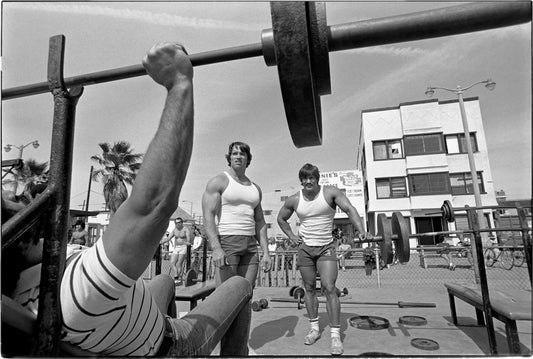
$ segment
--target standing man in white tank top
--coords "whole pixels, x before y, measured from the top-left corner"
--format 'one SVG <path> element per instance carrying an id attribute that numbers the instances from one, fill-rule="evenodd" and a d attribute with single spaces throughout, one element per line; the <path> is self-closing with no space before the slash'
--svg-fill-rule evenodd
<path id="1" fill-rule="evenodd" d="M 280 227 L 292 242 L 299 245 L 297 261 L 297 266 L 300 271 L 305 289 L 304 299 L 311 326 L 311 329 L 304 340 L 304 344 L 309 345 L 314 344 L 321 336 L 318 320 L 318 300 L 316 292 L 317 271 L 321 281 L 321 287 L 326 296 L 326 307 L 330 323 L 331 337 L 331 355 L 340 355 L 344 352 L 340 336 L 340 303 L 337 292 L 336 283 L 338 272 L 335 244 L 332 233 L 333 221 L 337 206 L 348 215 L 350 221 L 363 238 L 370 238 L 371 234 L 365 233 L 361 218 L 346 196 L 337 188 L 332 186 L 324 187 L 319 185 L 320 174 L 317 166 L 306 164 L 299 170 L 299 178 L 303 189 L 295 194 L 287 198 L 279 212 L 277 220 Z M 300 227 L 298 236 L 294 234 L 287 220 L 296 212 L 300 222 Z"/>
<path id="2" fill-rule="evenodd" d="M 223 282 L 232 276 L 237 275 L 247 278 L 254 287 L 259 267 L 259 260 L 257 247 L 259 243 L 263 251 L 262 266 L 265 271 L 270 270 L 271 262 L 268 249 L 266 225 L 261 204 L 262 193 L 260 187 L 249 179 L 245 174 L 246 169 L 250 163 L 252 158 L 250 147 L 242 142 L 232 142 L 229 147 L 226 157 L 229 169 L 211 179 L 208 183 L 202 199 L 202 206 L 205 232 L 213 249 L 212 258 L 217 270 L 217 284 Z"/>

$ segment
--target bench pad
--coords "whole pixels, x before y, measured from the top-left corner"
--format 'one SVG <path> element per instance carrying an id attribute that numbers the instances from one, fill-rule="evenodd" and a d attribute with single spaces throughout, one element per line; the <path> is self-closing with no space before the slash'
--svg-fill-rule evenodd
<path id="1" fill-rule="evenodd" d="M 216 289 L 215 280 L 210 280 L 212 281 L 199 282 L 191 286 L 185 287 L 177 287 L 175 293 L 175 300 L 188 301 L 196 299 L 203 299 L 212 293 Z"/>
<path id="2" fill-rule="evenodd" d="M 497 312 L 506 317 L 513 320 L 531 320 L 531 292 L 524 290 L 507 290 L 503 292 L 499 290 L 492 289 L 489 293 L 490 297 L 490 303 L 493 311 Z M 482 298 L 481 289 L 475 285 L 466 285 L 454 283 L 445 283 L 446 288 L 459 298 L 466 298 L 477 303 L 482 304 Z"/>

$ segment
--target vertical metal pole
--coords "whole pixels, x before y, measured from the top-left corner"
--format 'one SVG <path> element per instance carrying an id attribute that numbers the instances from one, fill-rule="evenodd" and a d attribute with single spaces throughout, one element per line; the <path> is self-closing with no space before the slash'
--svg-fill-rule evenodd
<path id="1" fill-rule="evenodd" d="M 458 86 L 458 90 L 456 91 L 460 108 L 461 115 L 467 151 L 473 187 L 476 207 L 481 207 L 482 203 L 477 176 L 477 172 L 475 163 L 475 159 L 473 154 L 468 122 L 465 109 L 463 98 L 463 92 L 460 86 Z M 480 278 L 479 269 L 474 266 L 474 270 L 475 282 L 479 284 Z M 483 218 L 483 212 L 481 209 L 477 211 L 478 219 L 480 226 L 484 223 Z M 475 262 L 478 254 L 482 256 L 482 250 L 478 253 L 477 249 L 472 245 L 472 254 Z"/>
<path id="2" fill-rule="evenodd" d="M 497 350 L 495 334 L 493 322 L 492 310 L 490 302 L 489 291 L 483 254 L 476 257 L 479 270 L 481 291 L 482 295 L 483 309 L 485 315 L 486 325 L 489 342 L 490 351 L 492 355 L 497 354 Z M 477 252 L 482 254 L 482 240 L 480 231 L 479 218 L 475 210 L 471 209 L 466 206 L 469 225 L 474 232 L 474 243 L 471 248 L 476 248 Z"/>
<path id="3" fill-rule="evenodd" d="M 83 91 L 83 88 L 75 88 L 69 93 L 64 86 L 63 79 L 64 35 L 50 37 L 48 71 L 48 78 L 50 89 L 54 97 L 54 113 L 53 132 L 50 162 L 50 178 L 49 187 L 53 193 L 49 217 L 49 225 L 44 236 L 42 268 L 41 273 L 39 303 L 39 310 L 37 320 L 36 344 L 32 349 L 35 356 L 56 356 L 59 351 L 59 343 L 61 332 L 61 309 L 59 299 L 59 291 L 65 264 L 70 198 L 72 159 L 74 136 L 75 111 L 77 102 Z"/>
<path id="4" fill-rule="evenodd" d="M 377 284 L 378 288 L 381 288 L 380 277 L 380 258 L 379 253 L 380 251 L 378 246 L 374 247 L 374 251 L 376 262 L 377 280 Z"/>
<path id="5" fill-rule="evenodd" d="M 525 257 L 528 269 L 529 279 L 530 277 L 530 284 L 532 281 L 532 257 L 531 250 L 532 252 L 531 237 L 531 229 L 528 225 L 527 220 L 525 209 L 521 207 L 520 203 L 516 203 L 517 212 L 521 227 L 522 231 L 522 238 L 524 249 Z"/>
<path id="6" fill-rule="evenodd" d="M 92 180 L 93 166 L 91 166 L 90 171 L 88 187 L 87 195 L 86 200 L 86 204 L 85 211 L 89 212 L 89 203 L 91 187 Z M 88 220 L 88 215 L 87 218 Z"/>

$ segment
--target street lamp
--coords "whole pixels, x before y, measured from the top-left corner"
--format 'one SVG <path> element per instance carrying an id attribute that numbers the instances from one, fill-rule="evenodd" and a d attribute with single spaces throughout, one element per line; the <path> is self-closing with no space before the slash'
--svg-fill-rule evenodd
<path id="1" fill-rule="evenodd" d="M 458 85 L 456 89 L 451 89 L 440 87 L 428 86 L 428 87 L 425 93 L 427 97 L 432 97 L 437 89 L 455 93 L 457 95 L 460 108 L 463 127 L 471 175 L 476 207 L 481 207 L 482 203 L 479 186 L 475 162 L 471 142 L 470 135 L 463 98 L 463 93 L 465 92 L 474 86 L 480 84 L 485 84 L 485 87 L 490 91 L 494 90 L 496 83 L 491 79 L 487 79 L 487 80 L 476 82 L 464 88 Z M 477 210 L 479 225 L 481 226 L 484 222 L 482 210 Z M 477 254 L 475 250 L 475 246 L 472 246 L 474 259 L 477 260 Z M 476 278 L 479 276 L 476 272 Z"/>
<path id="2" fill-rule="evenodd" d="M 9 152 L 12 148 L 16 148 L 19 149 L 19 154 L 18 159 L 21 159 L 22 157 L 23 152 L 24 148 L 32 144 L 35 149 L 39 147 L 39 143 L 38 140 L 34 140 L 24 145 L 18 146 L 10 144 L 5 145 L 4 148 L 5 152 Z"/>

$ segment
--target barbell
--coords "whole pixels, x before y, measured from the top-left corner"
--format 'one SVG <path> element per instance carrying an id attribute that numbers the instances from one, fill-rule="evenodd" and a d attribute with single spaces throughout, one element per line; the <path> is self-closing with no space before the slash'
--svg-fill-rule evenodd
<path id="1" fill-rule="evenodd" d="M 478 2 L 396 16 L 328 26 L 326 20 L 326 8 L 323 2 L 271 2 L 272 29 L 262 30 L 260 43 L 246 45 L 189 55 L 192 65 L 197 66 L 261 56 L 269 67 L 277 65 L 279 78 L 287 121 L 292 140 L 296 147 L 316 146 L 322 144 L 322 125 L 320 95 L 331 94 L 329 63 L 329 52 L 446 36 L 520 24 L 531 21 L 531 2 Z M 87 74 L 63 79 L 66 87 L 83 86 L 141 76 L 147 74 L 142 65 L 135 65 Z M 48 82 L 39 83 L 1 90 L 3 100 L 49 92 Z"/>
<path id="2" fill-rule="evenodd" d="M 433 212 L 427 214 L 441 214 L 442 218 L 451 223 L 455 221 L 455 211 L 465 211 L 468 209 L 476 209 L 474 210 L 483 209 L 494 209 L 492 210 L 500 209 L 504 209 L 511 208 L 516 209 L 516 206 L 509 205 L 507 206 L 496 205 L 494 206 L 484 206 L 462 207 L 453 207 L 452 203 L 446 199 L 441 207 L 440 212 Z"/>

